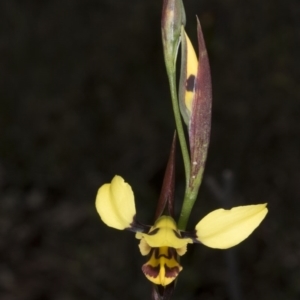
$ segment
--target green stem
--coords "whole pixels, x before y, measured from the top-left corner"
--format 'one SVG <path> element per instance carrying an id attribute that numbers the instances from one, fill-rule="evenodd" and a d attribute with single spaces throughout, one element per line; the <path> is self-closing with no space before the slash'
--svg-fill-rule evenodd
<path id="1" fill-rule="evenodd" d="M 177 94 L 176 83 L 176 72 L 174 68 L 171 72 L 171 69 L 168 73 L 169 82 L 171 94 L 172 103 L 176 126 L 183 158 L 185 172 L 186 182 L 186 189 L 189 185 L 190 171 L 190 158 L 186 142 L 185 134 L 183 128 L 179 107 Z"/>
<path id="2" fill-rule="evenodd" d="M 184 199 L 179 219 L 178 224 L 178 228 L 181 230 L 185 230 L 193 207 L 197 198 L 198 193 L 202 180 L 204 168 L 203 166 L 202 168 L 200 168 L 198 173 L 196 177 L 193 181 L 194 182 L 190 181 L 190 185 L 188 186 L 187 187 L 185 192 Z"/>
<path id="3" fill-rule="evenodd" d="M 203 175 L 205 167 L 205 162 L 207 157 L 207 153 L 208 145 L 205 145 L 207 146 L 202 148 L 203 152 L 201 156 L 199 157 L 198 162 L 200 166 L 198 170 L 193 164 L 192 166 L 190 180 L 185 192 L 184 199 L 178 223 L 178 228 L 181 230 L 185 230 L 191 213 L 193 207 L 197 198 L 199 189 L 201 185 L 203 177 Z"/>
<path id="4" fill-rule="evenodd" d="M 192 190 L 191 189 L 187 189 L 185 193 L 184 200 L 181 212 L 178 223 L 178 229 L 183 230 L 185 230 L 187 226 L 188 220 L 192 210 L 193 206 L 195 202 L 194 194 Z"/>

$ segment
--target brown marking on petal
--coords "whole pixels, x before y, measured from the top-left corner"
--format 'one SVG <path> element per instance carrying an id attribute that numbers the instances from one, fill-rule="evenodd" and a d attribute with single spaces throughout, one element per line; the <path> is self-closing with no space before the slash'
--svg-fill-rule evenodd
<path id="1" fill-rule="evenodd" d="M 154 251 L 154 256 L 156 260 L 158 260 L 160 256 L 159 252 L 159 248 L 152 248 L 151 256 Z"/>
<path id="2" fill-rule="evenodd" d="M 165 263 L 164 267 L 165 269 L 165 277 L 168 278 L 173 278 L 177 277 L 179 273 L 181 270 L 178 266 L 174 267 L 170 267 L 172 268 L 168 267 Z"/>
<path id="3" fill-rule="evenodd" d="M 177 254 L 176 249 L 169 247 L 167 249 L 168 254 L 161 253 L 161 248 L 152 248 L 151 251 L 151 256 L 154 252 L 155 259 L 160 259 L 158 258 L 164 257 L 168 259 L 174 258 L 177 262 L 178 261 L 177 258 Z"/>
<path id="4" fill-rule="evenodd" d="M 174 252 L 172 250 L 173 248 L 168 247 L 168 256 L 164 256 L 169 259 L 173 257 L 174 256 Z"/>
<path id="5" fill-rule="evenodd" d="M 160 265 L 159 265 L 155 267 L 152 266 L 148 264 L 144 264 L 142 267 L 142 270 L 144 274 L 150 277 L 156 278 L 159 274 L 160 270 Z"/>
<path id="6" fill-rule="evenodd" d="M 177 262 L 177 253 L 175 248 L 173 248 L 169 247 L 168 250 L 169 258 L 175 257 L 174 258 Z"/>
<path id="7" fill-rule="evenodd" d="M 182 238 L 180 234 L 181 233 L 179 233 L 175 230 L 173 228 L 173 231 L 176 237 L 178 238 Z"/>
<path id="8" fill-rule="evenodd" d="M 155 235 L 160 229 L 161 228 L 157 228 L 148 233 L 148 235 Z"/>
<path id="9" fill-rule="evenodd" d="M 190 75 L 188 79 L 186 81 L 186 91 L 191 92 L 193 92 L 195 87 L 195 75 Z"/>

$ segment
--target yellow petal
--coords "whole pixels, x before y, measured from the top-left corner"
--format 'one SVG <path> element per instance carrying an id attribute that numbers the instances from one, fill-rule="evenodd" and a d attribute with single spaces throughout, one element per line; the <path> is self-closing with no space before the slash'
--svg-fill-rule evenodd
<path id="1" fill-rule="evenodd" d="M 121 229 L 129 228 L 131 224 L 136 213 L 133 191 L 128 183 L 126 183 L 122 177 L 116 175 L 112 180 L 110 184 L 105 184 L 99 188 L 96 199 L 96 208 L 103 222 L 108 226 L 118 229 L 123 230 Z"/>
<path id="2" fill-rule="evenodd" d="M 142 239 L 143 238 L 143 234 L 140 232 L 136 232 L 135 237 L 137 239 Z"/>
<path id="3" fill-rule="evenodd" d="M 267 204 L 261 204 L 257 205 L 252 205 L 235 207 L 230 210 L 219 209 L 212 212 L 205 216 L 196 226 L 197 239 L 206 246 L 213 248 L 226 249 L 234 246 L 238 244 L 248 237 L 259 225 L 265 217 L 268 211 L 266 207 Z"/>
<path id="4" fill-rule="evenodd" d="M 151 250 L 151 248 L 147 243 L 145 240 L 146 239 L 141 239 L 139 244 L 139 248 L 142 255 L 145 256 L 149 254 Z"/>
<path id="5" fill-rule="evenodd" d="M 187 251 L 187 245 L 186 245 L 181 248 L 176 249 L 176 251 L 179 256 L 183 256 Z"/>

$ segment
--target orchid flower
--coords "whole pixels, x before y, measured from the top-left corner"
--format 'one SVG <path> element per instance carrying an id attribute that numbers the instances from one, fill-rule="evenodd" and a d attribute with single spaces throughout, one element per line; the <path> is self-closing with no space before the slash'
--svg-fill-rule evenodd
<path id="1" fill-rule="evenodd" d="M 182 231 L 178 230 L 176 222 L 171 216 L 163 215 L 156 220 L 152 226 L 143 225 L 136 221 L 136 213 L 134 195 L 131 186 L 121 177 L 116 175 L 110 183 L 102 185 L 99 189 L 96 200 L 96 208 L 103 222 L 110 227 L 121 230 L 127 229 L 136 233 L 136 238 L 140 240 L 139 246 L 141 254 L 145 256 L 149 255 L 149 261 L 142 266 L 142 270 L 147 278 L 155 284 L 165 286 L 171 283 L 177 276 L 182 269 L 177 257 L 186 254 L 188 244 L 195 243 L 201 243 L 211 248 L 226 249 L 230 248 L 238 244 L 248 237 L 261 222 L 268 212 L 266 204 L 250 205 L 235 207 L 229 210 L 221 209 L 214 210 L 199 221 L 196 225 L 194 231 L 190 232 Z"/>
<path id="2" fill-rule="evenodd" d="M 224 249 L 230 248 L 238 244 L 244 240 L 255 230 L 265 217 L 268 211 L 265 204 L 250 205 L 235 207 L 229 210 L 221 209 L 214 210 L 208 214 L 197 223 L 194 230 L 189 232 L 187 231 L 179 230 L 177 224 L 174 219 L 173 206 L 174 199 L 175 157 L 175 138 L 174 136 L 170 157 L 168 162 L 154 222 L 153 226 L 145 225 L 137 221 L 134 194 L 130 185 L 124 181 L 122 177 L 117 175 L 112 179 L 111 183 L 106 183 L 99 188 L 96 198 L 96 209 L 102 220 L 107 226 L 120 230 L 128 230 L 136 233 L 135 237 L 140 240 L 139 247 L 141 255 L 149 257 L 148 261 L 142 266 L 142 270 L 148 280 L 157 285 L 165 287 L 174 281 L 178 274 L 182 271 L 182 267 L 179 262 L 179 257 L 185 254 L 187 250 L 187 245 L 193 243 L 200 243 L 211 248 Z"/>

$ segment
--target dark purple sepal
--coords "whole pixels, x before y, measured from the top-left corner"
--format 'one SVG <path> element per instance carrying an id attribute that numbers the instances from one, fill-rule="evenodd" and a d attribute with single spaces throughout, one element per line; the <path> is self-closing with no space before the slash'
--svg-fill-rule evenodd
<path id="1" fill-rule="evenodd" d="M 176 143 L 176 133 L 175 131 L 173 138 L 170 154 L 165 173 L 161 191 L 157 206 L 156 212 L 155 215 L 155 220 L 157 220 L 162 214 L 166 214 L 172 216 L 170 217 L 174 217 L 174 198 L 175 176 L 175 165 Z"/>
<path id="2" fill-rule="evenodd" d="M 190 186 L 193 186 L 193 182 L 203 170 L 206 159 L 209 142 L 211 123 L 211 115 L 212 91 L 210 69 L 208 56 L 199 20 L 197 19 L 197 33 L 198 39 L 199 59 L 197 75 L 195 85 L 195 96 L 192 104 L 191 117 L 189 127 L 189 137 L 191 156 L 191 169 Z"/>
<path id="3" fill-rule="evenodd" d="M 133 221 L 130 225 L 131 226 L 125 229 L 132 232 L 137 232 L 148 233 L 151 227 L 152 226 L 146 225 L 141 223 L 136 220 L 136 216 L 134 216 Z"/>
<path id="4" fill-rule="evenodd" d="M 184 238 L 189 238 L 193 240 L 193 243 L 201 243 L 198 239 L 196 232 L 196 230 L 192 230 L 194 231 L 180 231 L 181 237 Z"/>

